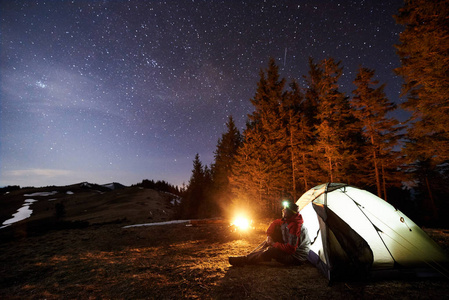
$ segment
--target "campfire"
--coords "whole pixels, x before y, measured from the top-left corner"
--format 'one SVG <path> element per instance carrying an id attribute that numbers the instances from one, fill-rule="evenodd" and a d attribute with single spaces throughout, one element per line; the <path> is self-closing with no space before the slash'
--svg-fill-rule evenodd
<path id="1" fill-rule="evenodd" d="M 249 218 L 243 215 L 237 215 L 233 220 L 230 225 L 231 231 L 236 232 L 242 233 L 247 232 L 253 228 L 252 225 L 252 220 Z"/>

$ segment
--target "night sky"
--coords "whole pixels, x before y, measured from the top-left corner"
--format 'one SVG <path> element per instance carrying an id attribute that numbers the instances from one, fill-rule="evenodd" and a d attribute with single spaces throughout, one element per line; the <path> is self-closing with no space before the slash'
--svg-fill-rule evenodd
<path id="1" fill-rule="evenodd" d="M 308 70 L 308 58 L 313 57 L 316 62 L 329 56 L 341 61 L 345 69 L 340 88 L 350 95 L 359 64 L 376 70 L 377 80 L 387 84 L 386 92 L 389 99 L 399 104 L 402 79 L 395 76 L 392 69 L 400 65 L 394 47 L 402 30 L 392 17 L 403 4 L 403 0 L 387 1 L 278 1 L 236 1 L 232 0 L 214 1 L 55 1 L 1 1 L 1 71 L 0 186 L 11 185 L 32 186 L 63 185 L 86 181 L 102 184 L 115 181 L 127 185 L 138 183 L 145 179 L 164 180 L 175 185 L 187 184 L 191 174 L 194 156 L 198 153 L 203 164 L 212 164 L 218 139 L 226 130 L 228 116 L 233 115 L 239 128 L 243 129 L 249 113 L 254 110 L 249 100 L 255 95 L 260 69 L 267 69 L 270 56 L 275 58 L 280 70 L 280 75 L 289 81 L 296 79 L 301 83 Z"/>

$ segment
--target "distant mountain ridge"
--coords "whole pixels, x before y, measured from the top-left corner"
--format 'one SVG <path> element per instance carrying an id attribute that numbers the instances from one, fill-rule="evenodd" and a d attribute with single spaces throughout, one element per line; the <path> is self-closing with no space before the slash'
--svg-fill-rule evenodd
<path id="1" fill-rule="evenodd" d="M 83 188 L 98 189 L 105 189 L 114 190 L 126 188 L 126 186 L 121 184 L 117 182 L 114 182 L 100 185 L 98 184 L 86 182 L 82 182 L 78 185 Z"/>
<path id="2" fill-rule="evenodd" d="M 0 188 L 0 196 L 5 193 L 17 190 L 21 190 L 21 189 L 25 190 L 32 189 L 40 190 L 44 189 L 53 188 L 61 189 L 68 188 L 72 188 L 79 187 L 89 189 L 94 189 L 104 191 L 122 189 L 128 187 L 118 182 L 114 182 L 103 184 L 90 183 L 86 181 L 84 182 L 67 185 L 62 186 L 58 186 L 52 185 L 53 186 L 35 187 L 21 187 L 17 185 L 9 186 L 4 187 Z"/>
<path id="3" fill-rule="evenodd" d="M 170 192 L 158 190 L 140 185 L 126 186 L 116 182 L 104 184 L 98 184 L 86 182 L 81 182 L 75 184 L 63 186 L 51 186 L 35 188 L 23 188 L 7 191 L 0 191 L 0 226 L 2 231 L 22 228 L 28 232 L 45 224 L 45 230 L 63 224 L 80 224 L 84 226 L 105 224 L 113 222 L 125 225 L 166 221 L 172 220 L 181 200 L 180 196 Z M 27 217 L 16 222 L 12 222 L 20 210 L 27 210 Z"/>

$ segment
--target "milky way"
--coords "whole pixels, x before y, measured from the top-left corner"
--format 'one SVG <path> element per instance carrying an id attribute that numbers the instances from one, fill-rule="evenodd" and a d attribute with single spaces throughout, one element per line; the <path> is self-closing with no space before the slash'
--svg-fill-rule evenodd
<path id="1" fill-rule="evenodd" d="M 243 129 L 248 113 L 253 112 L 250 99 L 255 95 L 260 69 L 266 69 L 270 57 L 275 58 L 282 77 L 303 83 L 302 77 L 307 74 L 309 56 L 316 61 L 329 57 L 341 60 L 345 71 L 340 86 L 349 95 L 354 88 L 353 83 L 359 65 L 374 69 L 380 82 L 387 84 L 386 92 L 390 100 L 398 103 L 401 81 L 391 70 L 400 64 L 394 48 L 402 28 L 396 24 L 392 16 L 403 5 L 401 1 L 194 1 L 181 0 L 177 1 L 2 1 L 1 6 L 1 79 L 0 186 L 16 184 L 23 186 L 59 185 L 87 181 L 101 183 L 116 181 L 126 185 L 138 183 L 143 179 L 165 180 L 176 185 L 188 182 L 195 153 L 207 165 L 212 162 L 217 141 L 225 131 L 229 114 L 233 116 L 239 128 Z"/>

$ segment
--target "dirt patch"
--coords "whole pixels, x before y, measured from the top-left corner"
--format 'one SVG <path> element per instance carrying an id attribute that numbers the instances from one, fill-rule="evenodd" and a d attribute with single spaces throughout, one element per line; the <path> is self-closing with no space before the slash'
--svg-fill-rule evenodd
<path id="1" fill-rule="evenodd" d="M 286 267 L 275 262 L 255 266 L 231 267 L 228 262 L 228 256 L 245 254 L 254 249 L 264 238 L 263 229 L 269 224 L 262 222 L 250 234 L 240 235 L 230 232 L 227 224 L 207 224 L 189 227 L 184 224 L 146 227 L 124 228 L 122 224 L 97 225 L 82 229 L 52 231 L 40 236 L 22 238 L 0 244 L 0 299 L 153 299 L 311 299 L 335 298 L 340 299 L 398 299 L 445 299 L 449 293 L 449 283 L 447 279 L 393 280 L 380 280 L 373 282 L 339 282 L 329 286 L 327 281 L 316 268 L 308 264 L 296 267 Z M 431 230 L 431 234 L 447 250 L 448 232 L 441 230 Z"/>

